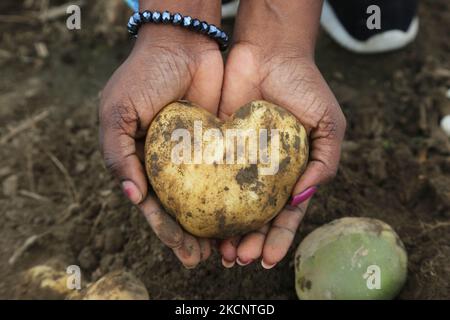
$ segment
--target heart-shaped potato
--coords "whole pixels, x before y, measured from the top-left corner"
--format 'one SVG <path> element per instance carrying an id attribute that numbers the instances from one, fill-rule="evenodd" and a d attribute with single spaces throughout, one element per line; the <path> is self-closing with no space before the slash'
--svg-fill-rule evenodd
<path id="1" fill-rule="evenodd" d="M 240 108 L 228 121 L 224 122 L 205 110 L 185 101 L 179 101 L 166 106 L 156 117 L 151 124 L 147 135 L 145 147 L 146 169 L 151 185 L 165 208 L 188 232 L 199 237 L 226 238 L 247 233 L 258 229 L 272 219 L 286 204 L 297 180 L 306 167 L 308 154 L 307 132 L 294 116 L 282 108 L 264 101 L 255 101 Z"/>

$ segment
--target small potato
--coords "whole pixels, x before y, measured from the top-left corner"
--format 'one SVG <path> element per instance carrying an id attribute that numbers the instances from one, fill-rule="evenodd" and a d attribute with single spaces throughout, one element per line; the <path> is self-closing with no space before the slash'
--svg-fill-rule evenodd
<path id="1" fill-rule="evenodd" d="M 25 291 L 25 297 L 33 299 L 57 299 L 80 300 L 149 300 L 149 295 L 143 283 L 139 280 L 131 273 L 123 270 L 118 270 L 107 274 L 94 283 L 84 285 L 84 281 L 80 277 L 81 290 L 71 287 L 73 283 L 72 275 L 67 273 L 66 270 L 59 261 L 49 261 L 45 264 L 35 266 L 29 269 L 24 273 L 24 277 L 20 285 L 21 291 Z"/>
<path id="2" fill-rule="evenodd" d="M 303 300 L 363 300 L 392 299 L 398 294 L 405 282 L 407 274 L 407 255 L 403 244 L 398 236 L 390 226 L 380 220 L 365 218 L 343 218 L 331 222 L 315 230 L 306 237 L 298 247 L 295 257 L 296 291 L 299 298 Z"/>
<path id="3" fill-rule="evenodd" d="M 306 167 L 308 156 L 308 144 L 306 131 L 294 116 L 282 108 L 264 101 L 255 101 L 242 107 L 227 121 L 223 122 L 208 112 L 186 101 L 179 101 L 166 106 L 155 118 L 148 131 L 145 148 L 146 168 L 150 183 L 164 207 L 188 232 L 199 237 L 226 238 L 247 233 L 258 229 L 272 219 L 286 204 L 296 182 Z"/>
<path id="4" fill-rule="evenodd" d="M 61 269 L 55 267 L 52 263 L 47 263 L 49 264 L 37 265 L 27 270 L 24 274 L 23 285 L 27 290 L 30 297 L 35 298 L 58 299 L 62 299 L 73 291 L 67 285 L 68 274 Z"/>
<path id="5" fill-rule="evenodd" d="M 116 271 L 107 274 L 87 288 L 85 293 L 78 296 L 74 299 L 89 300 L 149 300 L 148 292 L 142 282 L 129 272 L 121 271 Z"/>

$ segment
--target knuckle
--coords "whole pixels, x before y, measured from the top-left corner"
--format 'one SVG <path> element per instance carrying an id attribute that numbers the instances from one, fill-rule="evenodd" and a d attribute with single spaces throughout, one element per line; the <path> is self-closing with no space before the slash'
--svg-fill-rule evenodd
<path id="1" fill-rule="evenodd" d="M 139 115 L 137 110 L 132 103 L 127 102 L 123 101 L 119 101 L 111 104 L 104 104 L 100 106 L 99 116 L 100 120 L 100 126 L 104 128 L 104 130 L 113 130 L 117 132 L 130 134 L 134 132 L 138 124 L 139 119 Z"/>
<path id="2" fill-rule="evenodd" d="M 128 104 L 118 104 L 111 108 L 109 118 L 110 116 L 110 122 L 111 128 L 117 131 L 124 133 L 131 133 L 135 131 L 136 127 L 139 117 L 137 112 L 135 108 Z"/>
<path id="3" fill-rule="evenodd" d="M 287 211 L 289 211 L 291 216 L 301 218 L 305 215 L 306 211 L 306 209 L 304 208 L 299 207 L 301 206 L 296 206 L 286 205 L 284 209 Z"/>
<path id="4" fill-rule="evenodd" d="M 178 248 L 173 248 L 173 251 L 177 257 L 185 267 L 191 269 L 196 267 L 201 261 L 201 254 L 199 245 L 194 243 L 188 236 L 184 242 L 182 246 Z"/>
<path id="5" fill-rule="evenodd" d="M 177 232 L 174 234 L 169 238 L 161 239 L 167 246 L 173 249 L 181 247 L 183 244 L 183 239 L 184 239 L 181 229 L 180 232 Z"/>
<path id="6" fill-rule="evenodd" d="M 319 124 L 319 128 L 325 137 L 331 139 L 335 139 L 339 130 L 339 122 L 338 118 L 332 115 L 331 112 L 327 111 Z"/>
<path id="7" fill-rule="evenodd" d="M 107 151 L 108 150 L 103 150 L 103 158 L 106 169 L 112 173 L 115 174 L 119 172 L 122 166 L 118 156 L 115 153 Z"/>
<path id="8" fill-rule="evenodd" d="M 287 226 L 280 224 L 275 222 L 272 226 L 273 229 L 279 229 L 277 230 L 283 233 L 286 233 L 290 235 L 294 236 L 296 232 L 296 228 L 293 228 L 295 227 L 291 225 Z"/>
<path id="9" fill-rule="evenodd" d="M 182 230 L 180 226 L 169 216 L 161 210 L 155 210 L 149 213 L 150 221 L 155 221 L 152 226 L 154 231 L 157 236 L 164 244 L 172 249 L 176 249 L 182 247 L 184 240 L 184 235 Z"/>
<path id="10" fill-rule="evenodd" d="M 135 154 L 134 151 L 134 141 L 130 139 L 130 142 L 126 142 L 114 141 L 117 145 L 114 147 L 110 146 L 104 147 L 103 146 L 101 151 L 105 168 L 109 171 L 114 175 L 120 178 L 121 173 L 126 166 L 127 159 L 131 156 Z"/>
<path id="11" fill-rule="evenodd" d="M 346 119 L 343 113 L 337 105 L 336 107 L 328 108 L 325 110 L 318 123 L 317 128 L 318 137 L 332 141 L 332 143 L 340 143 L 344 136 L 346 128 Z"/>

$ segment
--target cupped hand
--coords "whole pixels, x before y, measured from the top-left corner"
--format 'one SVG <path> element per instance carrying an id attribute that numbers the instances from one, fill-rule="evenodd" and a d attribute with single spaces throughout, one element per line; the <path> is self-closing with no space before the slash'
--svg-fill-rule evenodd
<path id="1" fill-rule="evenodd" d="M 298 227 L 305 214 L 309 201 L 308 196 L 312 195 L 318 186 L 328 181 L 335 176 L 340 156 L 340 149 L 346 125 L 344 116 L 335 98 L 320 73 L 311 56 L 304 55 L 296 48 L 284 47 L 274 48 L 255 45 L 248 42 L 241 42 L 234 45 L 229 55 L 225 69 L 223 90 L 219 113 L 222 118 L 227 118 L 241 106 L 253 100 L 263 99 L 285 108 L 298 118 L 308 131 L 310 140 L 310 156 L 308 166 L 294 188 L 291 201 L 277 217 L 259 230 L 240 237 L 222 241 L 220 248 L 224 267 L 232 267 L 236 261 L 240 265 L 247 265 L 260 258 L 264 268 L 270 269 L 283 259 L 292 243 Z"/>
<path id="2" fill-rule="evenodd" d="M 184 231 L 161 207 L 157 200 L 150 192 L 143 164 L 143 149 L 146 132 L 152 120 L 163 107 L 172 102 L 181 99 L 187 99 L 215 114 L 219 103 L 223 78 L 223 59 L 216 43 L 200 35 L 164 26 L 152 26 L 149 28 L 143 27 L 133 50 L 128 58 L 113 75 L 103 91 L 99 112 L 100 120 L 100 142 L 103 156 L 106 166 L 120 182 L 124 192 L 131 201 L 140 208 L 154 231 L 161 241 L 171 248 L 185 267 L 192 268 L 210 255 L 211 249 L 210 239 L 197 239 Z"/>

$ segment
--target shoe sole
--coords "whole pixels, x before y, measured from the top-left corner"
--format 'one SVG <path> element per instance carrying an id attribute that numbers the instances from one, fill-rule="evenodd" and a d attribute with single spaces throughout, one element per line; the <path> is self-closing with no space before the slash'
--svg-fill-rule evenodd
<path id="1" fill-rule="evenodd" d="M 353 52 L 365 54 L 386 52 L 396 50 L 401 48 L 412 42 L 416 38 L 419 27 L 419 20 L 416 16 L 406 32 L 399 30 L 391 30 L 373 36 L 365 41 L 361 41 L 354 38 L 348 33 L 340 22 L 329 3 L 325 1 L 323 5 L 321 20 L 321 25 L 325 30 L 339 45 Z"/>

